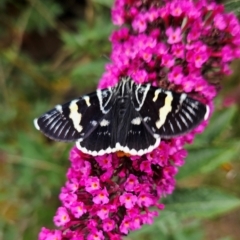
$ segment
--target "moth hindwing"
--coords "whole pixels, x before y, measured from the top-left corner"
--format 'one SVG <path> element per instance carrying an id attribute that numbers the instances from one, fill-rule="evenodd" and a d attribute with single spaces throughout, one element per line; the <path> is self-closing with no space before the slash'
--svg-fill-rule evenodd
<path id="1" fill-rule="evenodd" d="M 35 127 L 43 132 L 48 137 L 57 141 L 75 141 L 77 146 L 82 152 L 95 156 L 120 151 L 134 155 L 142 155 L 151 151 L 157 147 L 160 143 L 161 138 L 170 138 L 185 134 L 207 119 L 209 114 L 209 107 L 196 100 L 189 97 L 184 93 L 178 93 L 154 87 L 149 84 L 142 85 L 135 83 L 130 77 L 124 77 L 116 86 L 103 89 L 99 89 L 92 93 L 73 100 L 62 105 L 58 105 L 53 109 L 44 114 L 39 118 L 34 120 Z"/>

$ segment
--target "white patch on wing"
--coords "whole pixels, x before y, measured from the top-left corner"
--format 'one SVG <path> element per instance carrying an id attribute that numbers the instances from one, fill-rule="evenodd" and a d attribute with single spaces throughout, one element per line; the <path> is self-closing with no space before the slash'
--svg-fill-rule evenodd
<path id="1" fill-rule="evenodd" d="M 91 106 L 90 99 L 90 97 L 86 95 L 86 96 L 81 97 L 85 100 L 86 104 L 88 107 Z"/>
<path id="2" fill-rule="evenodd" d="M 198 105 L 197 102 L 193 102 L 190 104 L 192 108 L 198 109 Z"/>
<path id="3" fill-rule="evenodd" d="M 141 118 L 139 117 L 137 117 L 135 118 L 130 122 L 134 125 L 140 125 L 141 123 Z"/>
<path id="4" fill-rule="evenodd" d="M 53 132 L 55 133 L 58 129 L 62 123 L 63 122 L 59 122 L 58 125 L 55 126 Z"/>
<path id="5" fill-rule="evenodd" d="M 196 112 L 189 106 L 187 106 L 187 110 L 193 115 L 196 115 Z"/>
<path id="6" fill-rule="evenodd" d="M 208 105 L 206 105 L 206 112 L 204 118 L 204 120 L 207 120 L 209 116 L 210 112 L 210 109 Z"/>
<path id="7" fill-rule="evenodd" d="M 53 121 L 50 121 L 53 123 L 49 126 L 49 130 L 53 129 L 56 124 L 59 123 L 61 124 L 61 120 L 60 122 L 58 117 L 57 119 L 53 119 Z M 49 125 L 49 124 L 48 123 L 48 125 Z"/>
<path id="8" fill-rule="evenodd" d="M 146 117 L 142 120 L 144 120 L 144 122 L 150 121 L 152 119 L 150 117 Z"/>
<path id="9" fill-rule="evenodd" d="M 179 130 L 182 130 L 182 128 L 178 120 L 176 118 L 175 120 L 178 126 Z"/>
<path id="10" fill-rule="evenodd" d="M 187 128 L 188 126 L 188 125 L 184 117 L 184 116 L 181 115 L 183 114 L 179 114 L 180 117 L 182 121 L 185 125 Z"/>
<path id="11" fill-rule="evenodd" d="M 111 99 L 112 95 L 112 88 L 110 87 L 108 87 L 108 90 L 104 90 L 97 89 L 96 91 L 99 102 L 100 108 L 103 114 L 107 114 L 110 110 L 112 108 L 110 108 L 107 110 L 105 109 Z M 107 91 L 109 91 L 109 93 L 110 93 L 108 98 L 106 102 L 105 101 L 105 105 L 103 105 L 103 97 L 107 97 L 108 93 L 107 95 Z"/>
<path id="12" fill-rule="evenodd" d="M 66 121 L 64 125 L 61 125 L 63 126 L 59 129 L 58 134 L 59 137 L 60 135 L 65 128 L 65 126 L 69 123 Z M 65 134 L 65 136 L 66 136 L 66 135 Z"/>
<path id="13" fill-rule="evenodd" d="M 154 103 L 155 101 L 156 103 L 157 98 L 158 100 L 158 96 L 162 91 L 162 89 L 157 89 L 154 93 L 154 98 L 152 99 Z"/>
<path id="14" fill-rule="evenodd" d="M 54 110 L 48 113 L 45 113 L 43 117 L 44 117 L 44 121 L 43 119 L 44 122 L 49 119 L 54 115 L 55 115 L 57 111 L 54 109 Z"/>
<path id="15" fill-rule="evenodd" d="M 72 127 L 70 127 L 66 130 L 65 131 L 64 137 L 66 137 L 68 133 L 71 128 Z"/>
<path id="16" fill-rule="evenodd" d="M 146 84 L 144 89 L 143 87 L 140 83 L 137 87 L 137 88 L 135 92 L 136 99 L 139 105 L 139 107 L 135 109 L 137 110 L 135 111 L 139 111 L 142 107 L 145 101 L 146 97 L 151 85 L 150 84 Z M 141 91 L 144 90 L 143 97 L 142 96 L 141 103 L 138 97 L 138 91 Z"/>
<path id="17" fill-rule="evenodd" d="M 110 123 L 108 120 L 104 119 L 100 122 L 100 126 L 104 127 L 109 125 Z"/>
<path id="18" fill-rule="evenodd" d="M 71 102 L 69 106 L 70 114 L 69 113 L 69 118 L 71 118 L 75 129 L 79 132 L 81 132 L 83 128 L 80 124 L 82 116 L 78 111 L 78 107 L 77 102 L 80 100 L 75 100 L 71 101 Z"/>
<path id="19" fill-rule="evenodd" d="M 60 105 L 56 105 L 55 108 L 58 112 L 62 113 L 62 106 Z"/>
<path id="20" fill-rule="evenodd" d="M 180 105 L 182 105 L 183 101 L 186 99 L 187 95 L 188 94 L 182 93 L 180 96 Z"/>
<path id="21" fill-rule="evenodd" d="M 97 121 L 94 120 L 90 122 L 92 126 L 96 126 L 97 125 Z"/>
<path id="22" fill-rule="evenodd" d="M 164 106 L 159 109 L 159 119 L 160 120 L 156 121 L 156 125 L 159 130 L 161 126 L 165 123 L 167 116 L 172 109 L 172 105 L 173 97 L 172 93 L 169 91 L 164 92 L 166 93 L 165 101 Z"/>
<path id="23" fill-rule="evenodd" d="M 38 119 L 36 119 L 38 118 L 34 119 L 34 125 L 37 130 L 40 130 L 40 128 L 38 124 Z"/>
<path id="24" fill-rule="evenodd" d="M 182 110 L 183 114 L 185 114 L 186 117 L 192 122 L 193 122 L 193 120 L 189 114 L 188 115 L 188 111 L 187 113 L 184 109 Z"/>
<path id="25" fill-rule="evenodd" d="M 53 122 L 54 123 L 58 117 L 59 114 L 55 109 L 52 114 L 48 114 L 46 119 L 46 116 L 45 118 L 46 115 L 42 116 L 45 117 L 44 119 L 44 123 L 46 121 L 48 122 L 44 125 L 47 127 L 48 126 Z"/>

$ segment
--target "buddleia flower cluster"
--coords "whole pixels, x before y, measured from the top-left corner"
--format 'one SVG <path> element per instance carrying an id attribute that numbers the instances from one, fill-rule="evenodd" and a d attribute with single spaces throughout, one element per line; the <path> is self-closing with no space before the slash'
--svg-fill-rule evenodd
<path id="1" fill-rule="evenodd" d="M 111 62 L 106 65 L 106 70 L 99 82 L 99 89 L 115 85 L 122 76 L 130 76 L 137 83 L 150 83 L 155 86 L 178 92 L 185 92 L 190 96 L 210 106 L 211 112 L 213 111 L 213 100 L 217 93 L 222 76 L 232 73 L 229 66 L 233 59 L 240 58 L 240 25 L 234 13 L 226 13 L 223 6 L 207 0 L 171 0 L 116 0 L 112 9 L 112 22 L 120 28 L 114 31 L 110 37 L 112 43 Z M 153 151 L 142 156 L 132 156 L 119 152 L 95 157 L 84 154 L 74 146 L 70 153 L 70 159 L 71 165 L 67 173 L 67 181 L 60 194 L 62 206 L 58 208 L 54 220 L 57 230 L 42 229 L 39 235 L 39 240 L 59 240 L 63 239 L 80 240 L 101 240 L 106 239 L 119 240 L 130 232 L 140 229 L 144 225 L 153 223 L 154 219 L 165 206 L 159 202 L 162 198 L 172 193 L 175 187 L 175 176 L 187 155 L 184 145 L 193 142 L 195 135 L 202 132 L 207 124 L 205 120 L 200 126 L 183 136 L 168 140 L 162 139 L 160 145 Z"/>

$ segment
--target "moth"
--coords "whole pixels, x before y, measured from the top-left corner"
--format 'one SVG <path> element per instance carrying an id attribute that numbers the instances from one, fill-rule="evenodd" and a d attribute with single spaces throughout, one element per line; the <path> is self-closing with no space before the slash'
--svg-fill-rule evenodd
<path id="1" fill-rule="evenodd" d="M 161 139 L 167 139 L 179 136 L 185 134 L 193 129 L 209 117 L 209 107 L 199 101 L 192 99 L 184 93 L 178 93 L 160 88 L 154 87 L 149 84 L 138 84 L 130 77 L 122 77 L 121 81 L 113 87 L 109 87 L 105 89 L 98 89 L 94 92 L 73 100 L 62 105 L 58 105 L 38 118 L 33 121 L 36 128 L 44 133 L 49 138 L 57 141 L 76 142 L 76 146 L 84 153 L 89 154 L 94 156 L 107 154 L 119 151 L 122 151 L 131 155 L 136 155 L 140 156 L 150 152 L 159 146 Z"/>

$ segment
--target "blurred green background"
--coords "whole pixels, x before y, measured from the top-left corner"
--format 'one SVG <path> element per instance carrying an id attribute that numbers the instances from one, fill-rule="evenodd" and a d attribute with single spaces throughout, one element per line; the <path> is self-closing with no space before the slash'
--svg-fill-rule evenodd
<path id="1" fill-rule="evenodd" d="M 61 187 L 64 183 L 66 170 L 69 166 L 68 157 L 69 150 L 73 144 L 69 144 L 53 142 L 46 138 L 33 127 L 33 119 L 58 104 L 79 96 L 95 89 L 98 81 L 104 71 L 104 66 L 111 50 L 111 46 L 108 39 L 113 28 L 110 18 L 110 10 L 113 0 L 70 0 L 66 1 L 48 0 L 0 0 L 0 164 L 0 240 L 30 240 L 37 239 L 37 234 L 42 226 L 53 228 L 52 219 L 59 204 L 58 196 Z M 215 102 L 216 110 L 209 126 L 203 134 L 197 136 L 194 145 L 188 146 L 189 154 L 185 166 L 181 168 L 178 176 L 177 189 L 173 195 L 164 200 L 166 208 L 160 215 L 152 226 L 145 226 L 142 230 L 133 233 L 126 239 L 196 240 L 207 239 L 231 240 L 240 239 L 240 113 L 239 109 L 240 101 L 240 62 L 236 62 L 231 65 L 235 73 L 222 82 L 222 90 Z M 240 7 L 239 0 L 227 3 L 227 10 L 234 9 L 238 15 Z M 225 105 L 233 100 L 237 103 L 227 107 Z"/>

